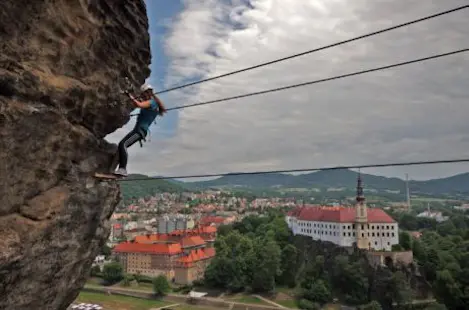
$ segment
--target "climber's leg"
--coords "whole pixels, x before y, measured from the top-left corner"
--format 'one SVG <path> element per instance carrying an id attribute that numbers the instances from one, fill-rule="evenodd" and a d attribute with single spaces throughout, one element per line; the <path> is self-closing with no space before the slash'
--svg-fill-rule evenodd
<path id="1" fill-rule="evenodd" d="M 126 176 L 127 174 L 126 168 L 127 164 L 128 158 L 127 148 L 131 146 L 135 143 L 141 140 L 142 138 L 141 134 L 136 130 L 135 129 L 130 132 L 119 142 L 118 149 L 119 165 L 119 169 L 115 172 L 114 173 L 118 175 Z"/>

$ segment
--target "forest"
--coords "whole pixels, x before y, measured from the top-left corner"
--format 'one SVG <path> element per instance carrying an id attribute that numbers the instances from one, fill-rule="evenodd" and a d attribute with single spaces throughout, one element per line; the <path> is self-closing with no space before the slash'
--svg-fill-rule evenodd
<path id="1" fill-rule="evenodd" d="M 271 211 L 266 216 L 258 217 L 250 216 L 235 224 L 220 227 L 216 243 L 217 255 L 206 270 L 204 284 L 209 287 L 223 288 L 231 292 L 239 292 L 243 291 L 255 293 L 274 294 L 279 286 L 295 289 L 298 306 L 303 309 L 319 309 L 320 306 L 332 301 L 339 301 L 344 304 L 358 306 L 362 309 L 391 309 L 396 306 L 402 309 L 469 309 L 469 219 L 459 213 L 452 213 L 448 221 L 437 225 L 436 221 L 419 218 L 412 213 L 392 214 L 401 225 L 400 244 L 395 250 L 413 250 L 415 266 L 389 266 L 376 269 L 371 268 L 363 254 L 358 251 L 351 254 L 331 244 L 316 242 L 301 236 L 292 236 L 284 219 L 284 213 L 277 211 Z M 423 307 L 412 306 L 412 300 L 425 297 L 430 298 L 434 297 L 439 302 Z M 428 292 L 415 284 L 415 273 L 420 273 Z M 418 240 L 412 237 L 407 231 L 419 231 L 423 234 Z"/>

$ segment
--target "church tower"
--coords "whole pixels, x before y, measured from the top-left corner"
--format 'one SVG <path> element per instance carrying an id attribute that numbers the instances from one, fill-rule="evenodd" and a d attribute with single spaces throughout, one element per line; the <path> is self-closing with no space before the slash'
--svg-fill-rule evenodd
<path id="1" fill-rule="evenodd" d="M 361 175 L 359 172 L 357 183 L 356 209 L 355 221 L 357 246 L 357 247 L 361 249 L 369 249 L 368 231 L 368 227 L 367 208 L 363 191 L 362 181 L 361 179 Z"/>

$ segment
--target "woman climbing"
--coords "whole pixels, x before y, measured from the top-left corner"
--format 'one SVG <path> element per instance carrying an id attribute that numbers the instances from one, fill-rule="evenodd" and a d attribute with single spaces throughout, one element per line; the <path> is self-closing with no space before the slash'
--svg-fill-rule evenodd
<path id="1" fill-rule="evenodd" d="M 114 163 L 110 173 L 123 177 L 127 176 L 127 172 L 126 168 L 128 159 L 127 147 L 128 148 L 137 142 L 144 140 L 147 135 L 150 126 L 158 115 L 163 115 L 167 111 L 162 101 L 153 93 L 153 89 L 149 84 L 144 84 L 141 88 L 142 92 L 138 99 L 132 96 L 129 92 L 125 92 L 129 97 L 134 105 L 140 109 L 140 112 L 137 118 L 136 125 L 119 143 L 118 148 L 118 152 L 114 161 L 118 158 L 119 168 L 115 171 L 115 165 Z"/>

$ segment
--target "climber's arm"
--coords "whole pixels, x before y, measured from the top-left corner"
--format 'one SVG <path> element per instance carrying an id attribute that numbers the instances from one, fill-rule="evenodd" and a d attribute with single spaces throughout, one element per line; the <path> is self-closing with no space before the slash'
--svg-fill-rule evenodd
<path id="1" fill-rule="evenodd" d="M 154 99 L 157 104 L 159 109 L 159 112 L 162 116 L 167 111 L 163 103 L 157 96 L 153 96 Z"/>
<path id="2" fill-rule="evenodd" d="M 137 100 L 131 95 L 133 94 L 127 93 L 132 102 L 136 107 L 141 108 L 148 108 L 152 105 L 151 104 L 150 100 L 142 101 Z"/>

